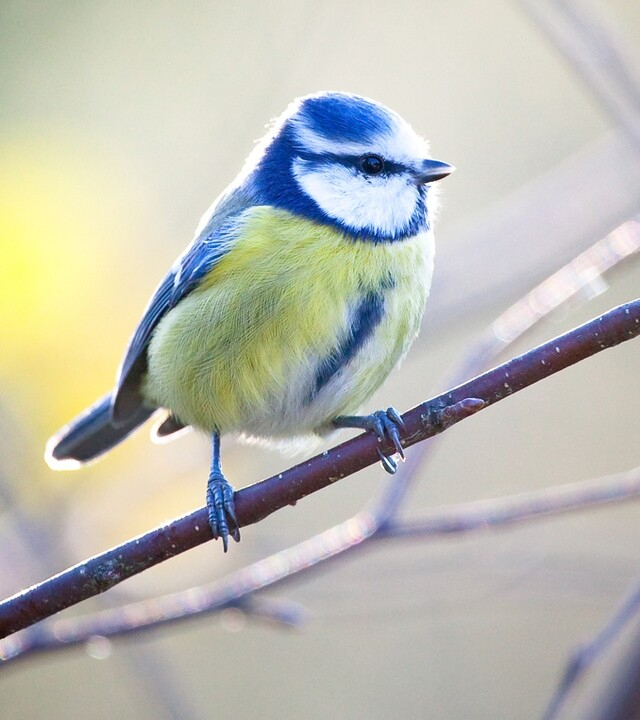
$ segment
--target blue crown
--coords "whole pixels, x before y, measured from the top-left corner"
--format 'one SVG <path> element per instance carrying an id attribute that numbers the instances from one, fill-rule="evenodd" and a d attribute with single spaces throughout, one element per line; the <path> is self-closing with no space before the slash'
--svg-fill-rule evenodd
<path id="1" fill-rule="evenodd" d="M 377 137 L 393 131 L 395 115 L 386 108 L 371 100 L 350 94 L 333 92 L 309 96 L 301 99 L 297 113 L 296 122 L 307 126 L 319 135 L 339 143 L 350 142 L 364 144 L 374 142 Z"/>

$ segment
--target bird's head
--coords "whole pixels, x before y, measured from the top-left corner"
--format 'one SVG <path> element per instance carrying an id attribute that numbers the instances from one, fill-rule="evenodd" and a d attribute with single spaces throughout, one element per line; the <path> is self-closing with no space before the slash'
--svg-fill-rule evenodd
<path id="1" fill-rule="evenodd" d="M 379 242 L 399 240 L 429 228 L 433 201 L 430 184 L 450 174 L 454 168 L 446 163 L 430 158 L 428 144 L 396 113 L 374 101 L 351 94 L 332 92 L 306 96 L 295 100 L 279 118 L 248 160 L 244 176 L 256 195 L 257 200 L 336 227 L 357 238 Z"/>

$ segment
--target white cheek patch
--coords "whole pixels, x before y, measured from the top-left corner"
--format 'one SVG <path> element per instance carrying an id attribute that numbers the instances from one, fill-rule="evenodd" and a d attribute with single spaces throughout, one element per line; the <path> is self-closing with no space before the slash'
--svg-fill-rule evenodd
<path id="1" fill-rule="evenodd" d="M 346 226 L 356 231 L 367 230 L 393 237 L 401 233 L 408 225 L 413 215 L 419 196 L 417 187 L 404 174 L 373 176 L 367 177 L 344 165 L 333 164 L 319 165 L 297 158 L 293 165 L 293 174 L 303 191 L 312 198 L 326 215 L 341 222 Z"/>

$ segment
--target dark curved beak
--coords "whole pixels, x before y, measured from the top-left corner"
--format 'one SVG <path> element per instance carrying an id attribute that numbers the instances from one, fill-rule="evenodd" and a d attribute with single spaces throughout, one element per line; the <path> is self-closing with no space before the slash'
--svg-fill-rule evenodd
<path id="1" fill-rule="evenodd" d="M 452 173 L 455 169 L 455 167 L 447 163 L 433 159 L 428 159 L 423 161 L 416 174 L 418 182 L 421 184 L 431 183 L 443 179 Z"/>

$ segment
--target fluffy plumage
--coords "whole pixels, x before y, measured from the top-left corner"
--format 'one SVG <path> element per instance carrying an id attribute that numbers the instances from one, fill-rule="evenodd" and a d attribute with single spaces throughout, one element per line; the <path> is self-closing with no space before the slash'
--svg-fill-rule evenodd
<path id="1" fill-rule="evenodd" d="M 149 404 L 170 408 L 181 420 L 201 429 L 277 438 L 325 431 L 337 415 L 356 412 L 387 376 L 417 332 L 431 278 L 433 246 L 425 232 L 403 242 L 380 245 L 346 240 L 342 233 L 267 206 L 258 206 L 242 213 L 236 235 L 243 239 L 220 260 L 214 270 L 160 322 L 148 348 L 148 370 L 140 390 Z"/>
<path id="2" fill-rule="evenodd" d="M 131 340 L 112 392 L 49 441 L 46 458 L 54 468 L 79 464 L 110 449 L 160 408 L 171 413 L 158 432 L 163 436 L 190 425 L 214 435 L 214 455 L 207 496 L 214 535 L 222 534 L 226 548 L 227 520 L 233 524 L 233 501 L 220 467 L 219 435 L 232 432 L 269 440 L 327 432 L 340 425 L 340 416 L 356 413 L 404 355 L 417 332 L 429 290 L 433 265 L 432 190 L 428 184 L 449 174 L 453 168 L 430 158 L 427 145 L 400 116 L 374 101 L 343 93 L 322 93 L 295 100 L 256 147 L 237 178 L 204 215 L 193 241 L 157 288 Z"/>

